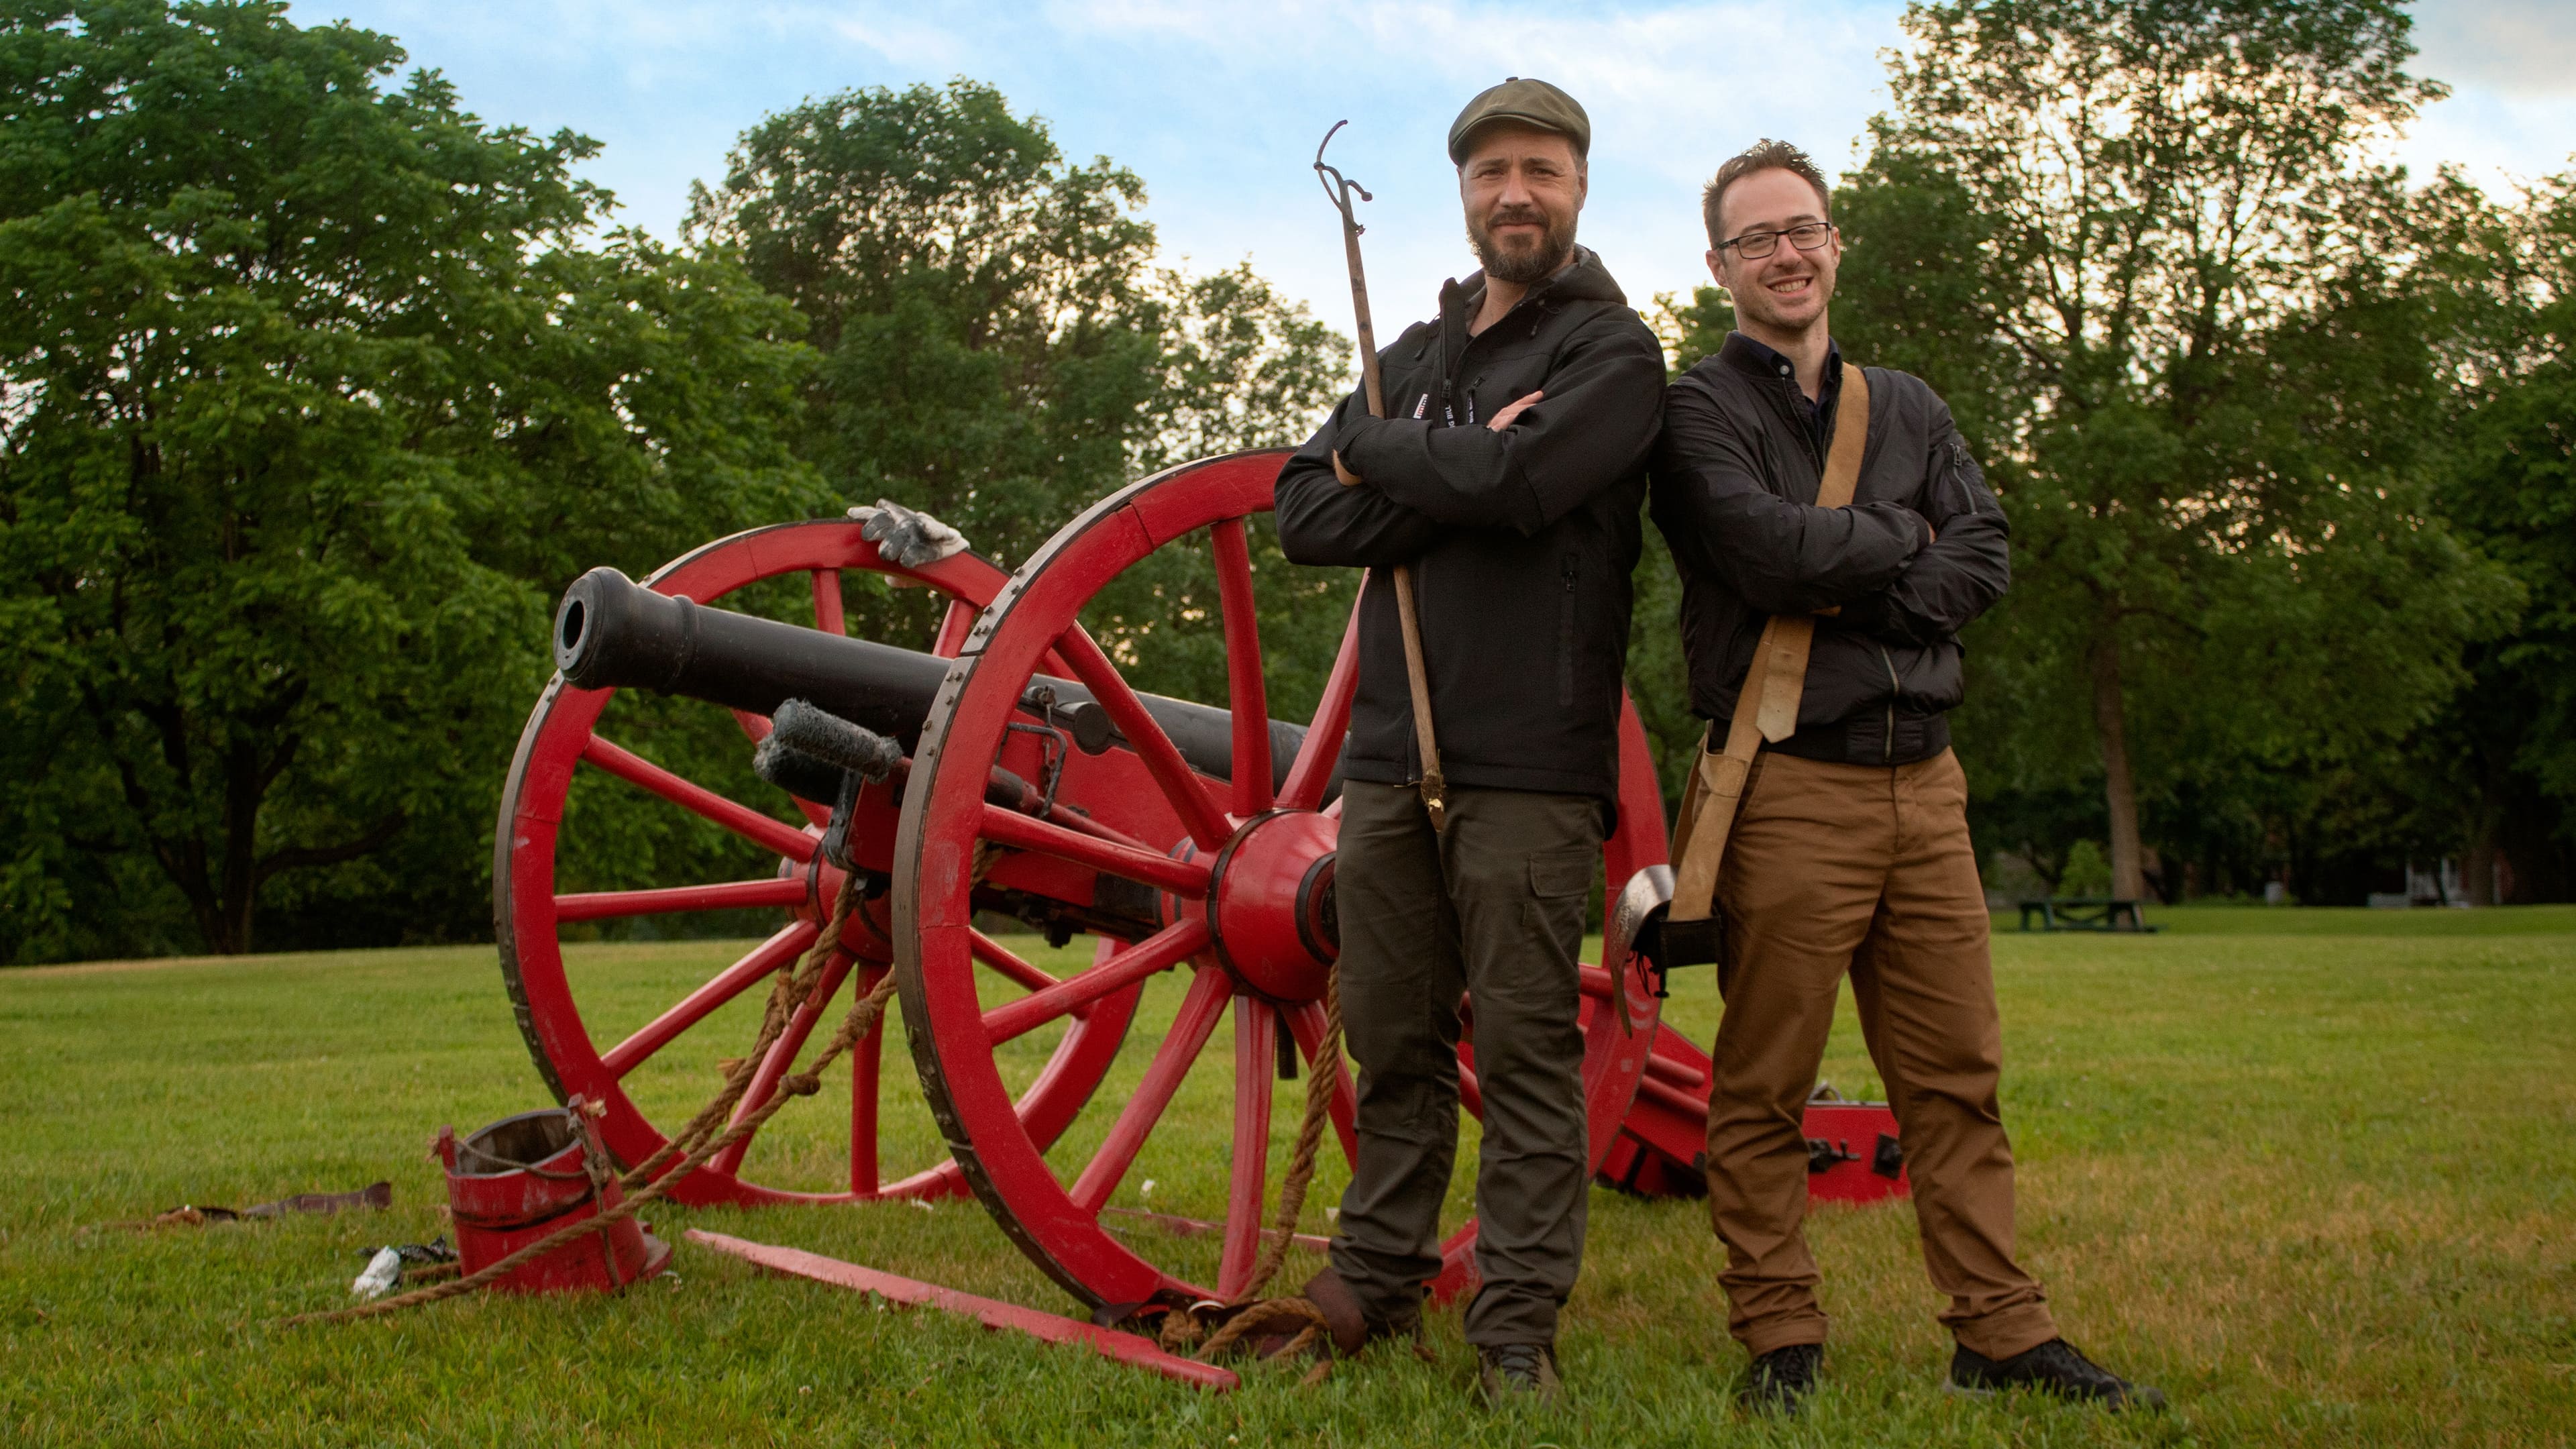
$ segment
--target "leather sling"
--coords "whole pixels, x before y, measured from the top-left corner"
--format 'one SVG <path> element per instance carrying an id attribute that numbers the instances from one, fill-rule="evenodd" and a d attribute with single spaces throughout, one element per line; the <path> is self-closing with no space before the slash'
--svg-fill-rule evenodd
<path id="1" fill-rule="evenodd" d="M 1445 780 L 1435 737 L 1429 687 L 1409 566 L 1397 565 L 1392 568 L 1392 583 L 1398 608 L 1415 728 L 1425 770 L 1416 785 L 1435 833 L 1445 830 Z"/>
<path id="2" fill-rule="evenodd" d="M 1765 742 L 1777 744 L 1795 733 L 1814 628 L 1812 616 L 1774 616 L 1766 623 L 1737 702 L 1722 751 L 1712 754 L 1705 734 L 1688 782 L 1671 850 L 1677 868 L 1668 922 L 1701 922 L 1711 916 L 1720 867 L 1754 757 Z M 1845 363 L 1833 438 L 1816 499 L 1817 508 L 1843 508 L 1853 500 L 1867 439 L 1869 391 L 1862 368 Z"/>

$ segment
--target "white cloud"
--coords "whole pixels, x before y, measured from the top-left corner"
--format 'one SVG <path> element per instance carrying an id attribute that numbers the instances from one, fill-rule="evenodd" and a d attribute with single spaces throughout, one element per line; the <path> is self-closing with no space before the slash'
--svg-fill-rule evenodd
<path id="1" fill-rule="evenodd" d="M 295 18 L 309 25 L 344 15 L 402 38 L 417 63 L 445 69 L 476 113 L 543 132 L 566 126 L 600 137 L 607 149 L 588 169 L 627 203 L 623 218 L 668 236 L 680 221 L 690 180 L 717 176 L 733 139 L 766 114 L 844 87 L 942 82 L 959 73 L 995 83 L 1017 109 L 1046 117 L 1068 156 L 1109 155 L 1146 178 L 1166 252 L 1214 268 L 1244 258 L 1338 326 L 1349 307 L 1334 222 L 1306 167 L 1331 121 L 1352 118 L 1334 157 L 1380 195 L 1367 210 L 1369 266 L 1380 315 L 1397 320 L 1426 313 L 1439 280 L 1470 268 L 1443 142 L 1450 119 L 1473 91 L 1515 72 L 1553 79 L 1585 103 L 1595 123 L 1591 197 L 1582 230 L 1639 302 L 1700 279 L 1696 188 L 1723 158 L 1763 134 L 1799 141 L 1831 172 L 1849 168 L 1868 116 L 1886 104 L 1882 49 L 1899 47 L 1902 0 L 1680 0 L 1627 4 L 1605 0 L 1271 0 L 1255 5 L 1156 0 L 1026 0 L 1012 5 L 826 0 L 297 0 Z M 2576 8 L 2561 0 L 2449 0 L 2417 5 L 2425 71 L 2459 86 L 2395 151 L 2419 171 L 2455 159 L 2489 184 L 2561 170 L 2576 139 Z"/>

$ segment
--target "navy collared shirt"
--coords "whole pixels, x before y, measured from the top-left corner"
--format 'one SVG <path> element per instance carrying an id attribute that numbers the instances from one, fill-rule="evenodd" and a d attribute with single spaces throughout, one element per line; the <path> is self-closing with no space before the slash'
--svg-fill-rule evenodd
<path id="1" fill-rule="evenodd" d="M 1739 331 L 1736 335 L 1742 337 L 1759 364 L 1790 385 L 1790 393 L 1800 407 L 1819 459 L 1826 453 L 1828 423 L 1838 402 L 1843 367 L 1838 345 L 1829 338 L 1828 352 L 1824 362 L 1818 395 L 1811 400 L 1796 383 L 1794 364 L 1789 357 Z"/>

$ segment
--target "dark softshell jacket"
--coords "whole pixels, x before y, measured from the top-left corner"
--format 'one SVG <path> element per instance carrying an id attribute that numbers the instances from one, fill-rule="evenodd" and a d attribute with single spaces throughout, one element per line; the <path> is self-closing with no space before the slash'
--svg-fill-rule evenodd
<path id="1" fill-rule="evenodd" d="M 1439 319 L 1411 326 L 1380 354 L 1388 419 L 1370 418 L 1362 391 L 1346 398 L 1276 481 L 1277 523 L 1286 557 L 1298 563 L 1371 569 L 1360 605 L 1359 677 L 1344 768 L 1349 778 L 1401 785 L 1421 776 L 1390 567 L 1411 564 L 1444 774 L 1454 784 L 1590 795 L 1616 808 L 1618 720 L 1648 456 L 1656 434 L 1664 379 L 1661 347 L 1594 254 L 1578 247 L 1573 261 L 1480 335 L 1466 331 L 1485 297 L 1482 274 L 1443 286 Z M 1533 390 L 1546 396 L 1499 434 L 1483 422 Z M 1335 449 L 1363 484 L 1344 488 L 1329 461 Z"/>
<path id="2" fill-rule="evenodd" d="M 1962 655 L 1956 632 L 1990 607 L 2009 585 L 2008 536 L 2003 514 L 1941 400 L 1922 380 L 1902 372 L 1867 367 L 1870 428 L 1854 502 L 1843 510 L 1815 508 L 1832 425 L 1821 448 L 1807 423 L 1794 379 L 1780 374 L 1738 333 L 1672 385 L 1653 466 L 1652 513 L 1672 549 L 1684 586 L 1682 622 L 1693 709 L 1725 734 L 1768 616 L 1840 608 L 1839 616 L 1818 619 L 1795 736 L 1774 748 L 1803 756 L 1877 764 L 1927 759 L 1948 746 L 1946 715 L 1963 697 Z"/>

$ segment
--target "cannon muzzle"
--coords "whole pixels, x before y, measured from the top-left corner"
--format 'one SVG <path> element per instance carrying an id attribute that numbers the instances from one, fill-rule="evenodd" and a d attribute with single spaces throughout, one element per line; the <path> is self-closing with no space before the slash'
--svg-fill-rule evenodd
<path id="1" fill-rule="evenodd" d="M 928 654 L 696 604 L 644 588 L 613 568 L 601 566 L 572 583 L 556 611 L 553 643 L 555 663 L 567 682 L 582 688 L 630 688 L 689 697 L 768 717 L 789 699 L 803 699 L 840 718 L 897 741 L 910 753 L 951 662 Z M 1231 779 L 1230 715 L 1220 708 L 1142 693 L 1143 704 L 1193 768 L 1215 779 Z M 1081 683 L 1040 676 L 1031 683 L 1029 707 L 1036 710 L 1040 691 L 1052 691 L 1054 722 L 1068 726 L 1079 747 L 1094 754 L 1119 741 L 1105 711 Z M 1275 719 L 1270 724 L 1274 788 L 1283 784 L 1306 729 Z"/>

